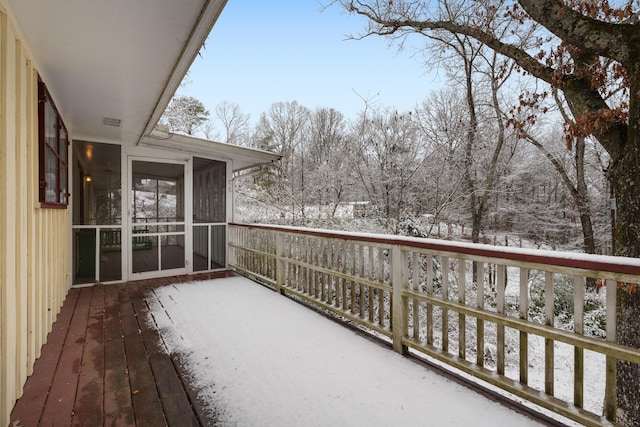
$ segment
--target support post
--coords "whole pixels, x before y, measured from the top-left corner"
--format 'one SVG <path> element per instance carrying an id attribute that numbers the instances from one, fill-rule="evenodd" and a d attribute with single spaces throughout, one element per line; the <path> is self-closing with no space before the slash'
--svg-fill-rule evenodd
<path id="1" fill-rule="evenodd" d="M 408 261 L 407 254 L 402 252 L 401 246 L 394 245 L 391 252 L 392 310 L 392 320 L 391 324 L 393 341 L 393 350 L 401 354 L 406 354 L 408 350 L 406 345 L 401 344 L 403 337 L 407 335 L 408 329 L 408 306 L 407 301 L 403 296 L 403 291 L 408 288 Z"/>
<path id="2" fill-rule="evenodd" d="M 281 294 L 284 294 L 284 290 L 286 274 L 285 246 L 285 237 L 284 233 L 276 232 L 276 254 L 277 258 L 276 263 L 276 291 Z"/>

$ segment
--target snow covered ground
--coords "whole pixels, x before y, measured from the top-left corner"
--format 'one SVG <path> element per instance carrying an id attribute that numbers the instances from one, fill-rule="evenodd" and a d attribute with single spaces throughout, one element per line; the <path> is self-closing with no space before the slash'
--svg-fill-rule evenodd
<path id="1" fill-rule="evenodd" d="M 235 277 L 226 279 L 173 285 L 155 290 L 159 301 L 152 304 L 152 313 L 171 352 L 181 354 L 205 401 L 210 402 L 222 425 L 232 426 L 532 426 L 540 424 L 404 358 L 397 354 L 374 343 L 298 304 L 244 278 Z"/>

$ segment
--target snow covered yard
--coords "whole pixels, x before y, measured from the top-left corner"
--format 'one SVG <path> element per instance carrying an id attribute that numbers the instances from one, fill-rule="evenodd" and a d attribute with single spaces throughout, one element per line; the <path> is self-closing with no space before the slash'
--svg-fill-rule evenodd
<path id="1" fill-rule="evenodd" d="M 406 359 L 401 356 L 370 341 L 306 308 L 244 278 L 236 277 L 226 279 L 173 285 L 155 290 L 159 301 L 152 304 L 152 313 L 171 352 L 181 355 L 204 400 L 210 402 L 210 410 L 215 411 L 222 425 L 253 426 L 443 426 L 531 426 L 540 424 Z"/>

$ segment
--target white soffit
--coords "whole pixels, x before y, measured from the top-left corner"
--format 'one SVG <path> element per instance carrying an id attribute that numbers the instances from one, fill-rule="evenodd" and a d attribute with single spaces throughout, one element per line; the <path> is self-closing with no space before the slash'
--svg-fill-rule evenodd
<path id="1" fill-rule="evenodd" d="M 234 172 L 257 166 L 274 162 L 280 160 L 282 156 L 278 154 L 231 144 L 213 141 L 180 134 L 168 134 L 164 132 L 155 131 L 149 135 L 144 136 L 141 141 L 141 145 L 150 147 L 189 153 L 195 155 L 199 155 L 232 161 Z"/>
<path id="2" fill-rule="evenodd" d="M 227 0 L 5 0 L 33 56 L 37 69 L 48 88 L 73 138 L 78 139 L 127 143 L 138 143 L 143 135 L 151 132 L 205 40 Z"/>

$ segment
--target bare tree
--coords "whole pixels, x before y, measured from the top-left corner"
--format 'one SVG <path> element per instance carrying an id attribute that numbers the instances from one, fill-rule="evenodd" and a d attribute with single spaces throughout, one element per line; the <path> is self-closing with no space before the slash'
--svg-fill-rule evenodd
<path id="1" fill-rule="evenodd" d="M 208 120 L 209 112 L 199 100 L 193 97 L 187 96 L 178 96 L 173 98 L 163 115 L 160 122 L 167 124 L 173 132 L 182 132 L 188 135 L 194 135 Z"/>
<path id="2" fill-rule="evenodd" d="M 466 195 L 463 174 L 461 173 L 463 166 L 463 155 L 467 132 L 467 122 L 464 118 L 467 112 L 463 94 L 453 89 L 448 89 L 435 92 L 428 96 L 416 110 L 416 117 L 425 149 L 430 155 L 430 160 L 425 163 L 425 170 L 421 179 L 425 180 L 423 188 L 429 188 L 419 195 L 419 205 L 423 213 L 434 216 L 426 235 L 431 235 L 433 231 L 433 226 L 438 225 L 438 234 L 440 235 L 439 225 L 441 221 L 449 222 L 462 218 L 468 207 L 463 205 Z"/>
<path id="3" fill-rule="evenodd" d="M 305 196 L 304 191 L 304 159 L 299 156 L 300 147 L 307 135 L 310 113 L 308 109 L 295 101 L 291 102 L 280 102 L 272 104 L 268 112 L 262 114 L 255 130 L 254 145 L 262 149 L 279 153 L 283 155 L 282 159 L 275 167 L 275 173 L 269 189 L 271 196 L 290 209 L 294 225 L 301 219 L 304 219 Z"/>
<path id="4" fill-rule="evenodd" d="M 249 145 L 249 122 L 250 116 L 241 112 L 240 108 L 237 104 L 224 101 L 215 107 L 215 113 L 216 117 L 222 124 L 224 136 L 223 137 L 223 142 L 239 145 Z"/>
<path id="5" fill-rule="evenodd" d="M 638 40 L 640 36 L 639 5 L 635 2 L 625 2 L 614 8 L 605 0 L 580 1 L 570 0 L 467 1 L 340 0 L 345 9 L 368 19 L 364 35 L 378 35 L 400 38 L 416 33 L 428 36 L 443 31 L 472 37 L 502 55 L 514 61 L 520 68 L 541 81 L 562 91 L 573 117 L 567 125 L 569 138 L 593 135 L 605 149 L 612 160 L 608 173 L 617 198 L 617 218 L 615 234 L 616 255 L 640 257 L 640 125 L 640 60 Z M 608 417 L 626 425 L 640 425 L 640 402 L 635 395 L 640 372 L 639 365 L 618 362 L 617 387 L 618 407 L 616 413 L 607 413 Z M 640 311 L 640 295 L 621 291 L 618 298 L 617 343 L 640 348 L 640 322 L 636 321 Z M 495 19 L 511 16 L 519 28 L 506 34 L 497 34 L 493 31 Z M 523 95 L 522 103 L 535 104 L 548 90 Z M 533 36 L 537 46 L 521 48 L 522 35 Z M 611 98 L 613 92 L 622 94 Z"/>
<path id="6" fill-rule="evenodd" d="M 335 219 L 336 212 L 340 204 L 345 202 L 353 185 L 353 173 L 347 162 L 348 140 L 346 136 L 346 124 L 343 114 L 331 108 L 318 108 L 310 117 L 309 137 L 305 144 L 302 154 L 305 164 L 307 178 L 305 182 L 305 193 L 309 195 L 309 201 L 317 204 L 320 210 L 330 207 L 329 216 Z"/>
<path id="7" fill-rule="evenodd" d="M 368 200 L 374 207 L 383 227 L 393 233 L 398 234 L 400 222 L 407 213 L 412 213 L 416 195 L 422 188 L 418 190 L 419 178 L 427 157 L 419 138 L 418 126 L 416 120 L 411 112 L 400 114 L 395 111 L 389 109 L 368 114 L 366 109 L 354 126 L 353 140 L 351 154 L 353 158 L 352 164 Z"/>

